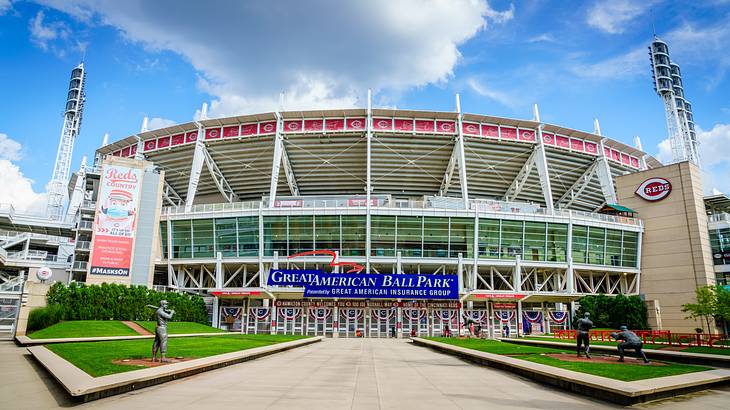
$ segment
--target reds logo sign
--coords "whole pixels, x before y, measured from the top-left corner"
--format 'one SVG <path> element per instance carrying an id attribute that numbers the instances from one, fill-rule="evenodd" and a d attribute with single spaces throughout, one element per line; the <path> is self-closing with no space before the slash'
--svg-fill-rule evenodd
<path id="1" fill-rule="evenodd" d="M 648 201 L 658 201 L 663 199 L 670 194 L 672 188 L 670 182 L 663 178 L 656 177 L 648 179 L 641 184 L 635 192 L 639 196 Z"/>

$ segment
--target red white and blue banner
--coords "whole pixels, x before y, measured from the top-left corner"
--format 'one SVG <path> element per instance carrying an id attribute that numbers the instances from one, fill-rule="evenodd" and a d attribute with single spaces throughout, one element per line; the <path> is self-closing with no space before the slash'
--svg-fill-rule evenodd
<path id="1" fill-rule="evenodd" d="M 488 314 L 486 310 L 465 310 L 464 312 L 467 318 L 468 318 L 475 321 L 481 323 L 483 323 L 487 322 L 487 314 Z"/>
<path id="2" fill-rule="evenodd" d="M 379 320 L 389 320 L 393 318 L 395 314 L 395 309 L 371 309 L 371 315 L 374 319 Z"/>
<path id="3" fill-rule="evenodd" d="M 340 309 L 340 313 L 342 317 L 343 321 L 344 320 L 354 321 L 362 319 L 363 315 L 363 309 Z"/>
<path id="4" fill-rule="evenodd" d="M 426 316 L 426 310 L 424 309 L 403 309 L 403 313 L 404 317 L 407 321 L 418 321 L 425 318 Z"/>
<path id="5" fill-rule="evenodd" d="M 332 312 L 332 308 L 309 308 L 309 313 L 312 318 L 316 320 L 324 320 L 329 318 Z"/>
<path id="6" fill-rule="evenodd" d="M 566 322 L 568 317 L 568 312 L 566 311 L 549 311 L 548 313 L 548 317 L 550 321 L 555 322 L 553 323 L 561 324 Z"/>
<path id="7" fill-rule="evenodd" d="M 285 286 L 304 287 L 304 297 L 329 298 L 381 298 L 396 299 L 400 298 L 415 299 L 458 299 L 458 279 L 457 275 L 418 274 L 328 273 L 318 270 L 286 270 L 272 269 L 268 277 L 267 286 Z"/>
<path id="8" fill-rule="evenodd" d="M 302 312 L 302 308 L 279 308 L 278 313 L 283 319 L 290 320 L 294 320 L 300 317 Z"/>
<path id="9" fill-rule="evenodd" d="M 523 314 L 523 319 L 528 322 L 533 323 L 541 323 L 543 319 L 543 313 L 539 311 L 524 311 Z"/>
<path id="10" fill-rule="evenodd" d="M 270 308 L 268 307 L 257 307 L 255 308 L 249 308 L 249 314 L 256 320 L 261 321 L 266 319 L 270 314 Z"/>
<path id="11" fill-rule="evenodd" d="M 456 318 L 456 317 L 458 311 L 453 309 L 442 309 L 444 310 L 438 309 L 440 310 L 434 310 L 434 313 L 437 319 L 441 321 L 450 321 Z"/>
<path id="12" fill-rule="evenodd" d="M 516 314 L 517 313 L 513 310 L 509 310 L 505 311 L 495 311 L 494 314 L 496 320 L 498 320 L 503 323 L 507 323 L 511 321 L 515 318 Z"/>
<path id="13" fill-rule="evenodd" d="M 242 308 L 240 307 L 222 307 L 221 309 L 224 316 L 226 317 L 230 317 L 239 318 L 242 312 Z"/>

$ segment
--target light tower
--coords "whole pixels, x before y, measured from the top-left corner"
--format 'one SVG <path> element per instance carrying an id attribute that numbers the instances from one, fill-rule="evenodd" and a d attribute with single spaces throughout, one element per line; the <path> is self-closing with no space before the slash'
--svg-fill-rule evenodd
<path id="1" fill-rule="evenodd" d="M 680 69 L 678 65 L 671 62 L 667 44 L 655 36 L 649 48 L 655 90 L 662 99 L 664 103 L 667 127 L 674 162 L 688 160 L 699 166 L 698 146 L 691 105 L 684 97 L 684 92 Z"/>
<path id="2" fill-rule="evenodd" d="M 68 91 L 64 115 L 64 121 L 51 181 L 49 185 L 47 213 L 48 217 L 53 220 L 62 220 L 64 204 L 67 194 L 66 184 L 68 183 L 73 150 L 74 143 L 81 127 L 85 97 L 84 93 L 86 73 L 82 62 L 72 70 Z"/>

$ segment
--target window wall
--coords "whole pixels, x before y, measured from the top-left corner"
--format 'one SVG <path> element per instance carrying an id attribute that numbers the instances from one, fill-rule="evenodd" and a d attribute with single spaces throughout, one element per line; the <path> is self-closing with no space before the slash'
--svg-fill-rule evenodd
<path id="1" fill-rule="evenodd" d="M 628 267 L 636 267 L 638 252 L 638 233 L 603 228 L 580 226 L 574 225 L 572 233 L 572 252 L 573 262 L 577 264 L 585 264 Z"/>
<path id="2" fill-rule="evenodd" d="M 639 233 L 603 228 L 574 225 L 572 233 L 573 248 L 568 250 L 568 225 L 563 223 L 490 219 L 480 217 L 476 231 L 476 243 L 474 243 L 475 226 L 474 218 L 456 217 L 373 215 L 371 229 L 371 257 L 394 257 L 400 250 L 402 257 L 429 258 L 457 258 L 460 253 L 465 259 L 474 258 L 475 248 L 480 259 L 514 260 L 518 254 L 524 261 L 551 262 L 567 262 L 567 252 L 571 252 L 574 263 L 607 266 L 637 267 Z M 366 217 L 362 215 L 290 215 L 290 216 L 263 216 L 263 255 L 272 257 L 275 251 L 282 257 L 317 249 L 338 250 L 342 256 L 364 256 L 366 251 Z M 221 252 L 223 257 L 256 257 L 259 253 L 259 216 L 171 221 L 172 258 L 214 258 L 217 252 Z M 730 232 L 712 233 L 713 253 L 717 249 L 730 250 Z M 166 223 L 160 224 L 162 255 L 167 254 L 167 240 Z"/>
<path id="3" fill-rule="evenodd" d="M 711 247 L 713 255 L 713 261 L 715 265 L 721 265 L 730 264 L 730 228 L 726 228 L 722 229 L 713 229 L 709 231 Z"/>

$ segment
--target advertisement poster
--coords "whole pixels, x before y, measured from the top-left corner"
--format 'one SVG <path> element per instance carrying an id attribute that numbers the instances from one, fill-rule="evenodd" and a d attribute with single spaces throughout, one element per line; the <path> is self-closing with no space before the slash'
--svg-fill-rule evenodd
<path id="1" fill-rule="evenodd" d="M 118 165 L 105 164 L 102 173 L 102 178 L 98 196 L 91 253 L 90 274 L 112 276 L 130 276 L 130 271 L 134 237 L 137 224 L 140 189 L 142 174 L 141 169 Z"/>

